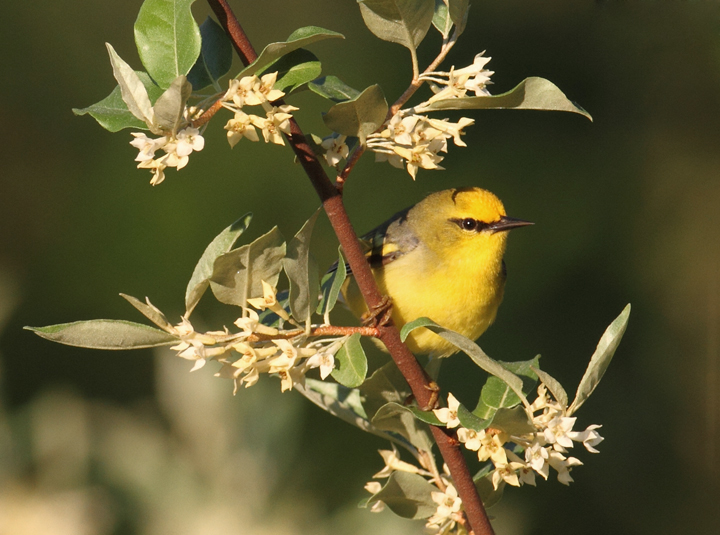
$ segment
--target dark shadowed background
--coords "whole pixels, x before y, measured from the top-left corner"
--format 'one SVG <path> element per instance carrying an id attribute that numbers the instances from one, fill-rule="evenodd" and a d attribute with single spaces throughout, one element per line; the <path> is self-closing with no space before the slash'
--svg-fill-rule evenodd
<path id="1" fill-rule="evenodd" d="M 70 110 L 101 100 L 115 85 L 103 42 L 110 42 L 127 62 L 140 68 L 131 30 L 141 2 L 43 1 L 5 3 L 0 21 L 0 116 L 2 120 L 0 172 L 0 535 L 289 534 L 422 533 L 422 525 L 355 509 L 365 483 L 383 464 L 375 451 L 388 445 L 328 416 L 293 393 L 280 395 L 278 382 L 271 378 L 233 397 L 231 383 L 213 377 L 213 365 L 188 375 L 190 364 L 163 352 L 101 352 L 53 345 L 21 328 L 97 317 L 143 320 L 117 293 L 149 297 L 176 322 L 183 311 L 184 287 L 203 248 L 218 232 L 248 210 L 256 213 L 248 235 L 252 239 L 276 224 L 290 237 L 319 203 L 288 149 L 242 142 L 230 151 L 219 119 L 210 124 L 205 147 L 182 172 L 169 171 L 165 183 L 151 188 L 149 172 L 135 169 L 129 131 L 110 135 L 88 117 L 74 117 Z M 720 4 L 712 2 L 550 0 L 543 2 L 504 0 L 473 4 L 469 27 L 444 66 L 465 66 L 483 49 L 492 57 L 493 93 L 506 91 L 528 75 L 547 77 L 594 116 L 594 124 L 573 114 L 523 111 L 483 111 L 465 137 L 468 148 L 451 147 L 442 172 L 420 171 L 415 183 L 402 171 L 364 157 L 351 177 L 345 195 L 350 216 L 361 233 L 433 191 L 464 185 L 484 186 L 502 198 L 510 215 L 535 221 L 534 227 L 513 232 L 506 258 L 510 279 L 497 322 L 480 340 L 486 353 L 503 360 L 525 360 L 541 352 L 543 367 L 573 391 L 603 330 L 629 301 L 633 306 L 628 331 L 601 386 L 579 414 L 578 427 L 603 423 L 601 453 L 574 452 L 586 465 L 572 471 L 577 482 L 566 488 L 553 479 L 533 487 L 508 488 L 503 502 L 492 510 L 499 535 L 559 533 L 715 533 L 720 519 L 720 363 Z M 317 25 L 341 32 L 348 38 L 313 45 L 325 71 L 360 89 L 379 82 L 391 101 L 405 89 L 409 75 L 408 53 L 400 46 L 378 41 L 365 28 L 354 0 L 231 2 L 256 48 L 284 39 L 298 26 Z M 473 407 L 484 376 L 464 356 L 457 356 L 444 366 L 441 383 Z M 303 129 L 327 136 L 319 114 L 326 103 L 306 92 L 292 101 Z M 206 298 L 193 316 L 198 327 L 213 328 L 232 321 L 232 312 Z M 321 266 L 333 262 L 337 244 L 324 220 L 314 241 Z M 435 33 L 420 48 L 421 64 L 433 58 L 440 40 Z M 201 23 L 209 9 L 200 0 L 193 10 Z"/>

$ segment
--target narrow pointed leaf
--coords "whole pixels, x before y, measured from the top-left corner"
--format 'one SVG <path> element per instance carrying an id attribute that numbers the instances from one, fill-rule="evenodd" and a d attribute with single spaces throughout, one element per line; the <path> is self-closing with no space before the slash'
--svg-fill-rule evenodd
<path id="1" fill-rule="evenodd" d="M 111 350 L 136 349 L 156 347 L 178 343 L 178 338 L 164 331 L 145 325 L 122 320 L 101 320 L 80 321 L 43 327 L 25 327 L 25 329 L 35 332 L 38 336 L 58 343 L 78 347 Z"/>
<path id="2" fill-rule="evenodd" d="M 247 306 L 247 299 L 263 296 L 262 280 L 275 287 L 282 267 L 282 261 L 286 251 L 286 243 L 276 226 L 269 232 L 249 244 L 220 255 L 216 260 L 213 267 L 213 273 L 210 279 L 211 288 L 215 296 L 220 302 L 240 306 Z"/>
<path id="3" fill-rule="evenodd" d="M 140 9 L 134 28 L 136 45 L 142 62 L 150 76 L 165 90 L 179 75 L 187 75 L 195 63 L 201 51 L 201 36 L 199 28 L 192 15 L 191 8 L 194 0 L 145 0 Z"/>
<path id="4" fill-rule="evenodd" d="M 462 427 L 463 427 L 477 431 L 485 430 L 491 423 L 491 418 L 480 418 L 471 412 L 464 406 L 461 404 L 458 408 L 458 419 Z"/>
<path id="5" fill-rule="evenodd" d="M 121 293 L 120 295 L 125 299 L 147 318 L 161 328 L 166 329 L 171 327 L 171 325 L 166 318 L 164 314 L 154 307 L 132 296 Z"/>
<path id="6" fill-rule="evenodd" d="M 536 431 L 535 427 L 528 417 L 528 415 L 524 407 L 519 405 L 512 408 L 502 408 L 497 410 L 492 419 L 492 421 L 489 425 L 494 428 L 499 429 L 511 435 L 519 435 L 528 434 Z"/>
<path id="7" fill-rule="evenodd" d="M 427 424 L 415 416 L 414 412 L 409 408 L 397 403 L 391 402 L 381 407 L 375 414 L 370 422 L 377 428 L 389 432 L 398 434 L 405 438 L 419 450 L 424 451 L 431 451 L 434 443 Z"/>
<path id="8" fill-rule="evenodd" d="M 492 474 L 490 473 L 476 480 L 475 483 L 479 495 L 485 508 L 489 508 L 498 503 L 501 499 L 506 485 L 505 481 L 501 481 L 496 491 L 492 482 Z"/>
<path id="9" fill-rule="evenodd" d="M 232 44 L 226 33 L 209 15 L 199 28 L 201 36 L 201 52 L 187 76 L 188 80 L 196 91 L 211 85 L 217 86 L 218 80 L 230 70 L 232 63 Z"/>
<path id="10" fill-rule="evenodd" d="M 331 373 L 332 377 L 341 384 L 349 388 L 354 388 L 360 386 L 364 381 L 366 377 L 368 367 L 367 358 L 360 342 L 360 335 L 356 333 L 349 337 L 347 341 L 335 355 L 335 359 L 337 366 Z"/>
<path id="11" fill-rule="evenodd" d="M 445 424 L 437 418 L 433 411 L 423 411 L 416 407 L 411 406 L 406 408 L 419 420 L 427 424 L 436 426 L 445 427 Z"/>
<path id="12" fill-rule="evenodd" d="M 336 268 L 331 270 L 323 277 L 321 287 L 322 297 L 317 309 L 317 313 L 323 315 L 333 310 L 339 297 L 342 286 L 346 279 L 347 275 L 347 269 L 344 258 L 342 254 L 341 248 L 338 249 L 339 259 Z"/>
<path id="13" fill-rule="evenodd" d="M 453 25 L 453 21 L 450 17 L 448 10 L 447 0 L 435 0 L 435 9 L 432 21 L 433 26 L 440 32 L 445 40 L 449 37 Z"/>
<path id="14" fill-rule="evenodd" d="M 379 368 L 359 387 L 363 400 L 363 407 L 371 420 L 381 407 L 390 402 L 394 402 L 402 405 L 411 393 L 409 385 L 394 363 L 391 361 Z"/>
<path id="15" fill-rule="evenodd" d="M 187 287 L 185 296 L 186 312 L 185 316 L 189 316 L 209 286 L 215 260 L 221 255 L 226 253 L 231 250 L 236 241 L 247 228 L 252 218 L 252 213 L 247 213 L 224 230 L 208 245 L 194 269 L 193 273 Z"/>
<path id="16" fill-rule="evenodd" d="M 300 28 L 291 34 L 285 42 L 278 42 L 267 45 L 253 63 L 240 72 L 238 78 L 251 75 L 259 72 L 265 69 L 265 67 L 274 62 L 284 55 L 288 54 L 293 51 L 319 41 L 332 38 L 345 38 L 342 34 L 322 28 L 314 26 Z"/>
<path id="17" fill-rule="evenodd" d="M 374 85 L 366 89 L 354 99 L 336 104 L 323 116 L 323 120 L 328 128 L 343 135 L 358 137 L 361 143 L 365 142 L 366 137 L 377 130 L 383 123 L 387 114 L 388 106 L 380 86 Z"/>
<path id="18" fill-rule="evenodd" d="M 192 87 L 187 81 L 185 75 L 180 75 L 174 80 L 170 86 L 158 99 L 154 106 L 155 123 L 165 131 L 176 133 L 183 116 L 185 105 L 192 92 Z"/>
<path id="19" fill-rule="evenodd" d="M 469 0 L 448 0 L 449 8 L 449 16 L 456 27 L 458 36 L 464 32 L 467 22 L 469 11 Z"/>
<path id="20" fill-rule="evenodd" d="M 482 389 L 480 399 L 476 408 L 472 413 L 482 419 L 492 418 L 496 411 L 501 408 L 511 408 L 521 403 L 521 398 L 503 381 L 491 375 L 487 380 Z M 518 362 L 497 362 L 523 381 L 522 391 L 524 396 L 534 389 L 538 378 L 532 367 L 539 366 L 539 356 L 531 360 Z"/>
<path id="21" fill-rule="evenodd" d="M 564 409 L 568 407 L 568 395 L 560 383 L 556 379 L 546 372 L 538 368 L 532 367 L 533 370 L 552 395 Z"/>
<path id="22" fill-rule="evenodd" d="M 118 83 L 121 91 L 122 98 L 130 112 L 134 116 L 138 119 L 148 124 L 152 124 L 153 120 L 153 112 L 148 93 L 138 74 L 123 60 L 119 56 L 110 44 L 106 43 L 113 71 L 114 76 Z"/>
<path id="23" fill-rule="evenodd" d="M 311 316 L 317 305 L 319 290 L 319 277 L 317 264 L 310 254 L 310 245 L 313 229 L 321 209 L 317 209 L 306 222 L 287 246 L 287 252 L 283 262 L 283 267 L 290 283 L 289 302 L 293 317 L 299 322 L 303 322 Z"/>
<path id="24" fill-rule="evenodd" d="M 400 44 L 411 50 L 415 50 L 424 38 L 432 23 L 435 7 L 435 0 L 358 0 L 364 22 L 370 31 L 381 39 Z"/>
<path id="25" fill-rule="evenodd" d="M 427 328 L 438 334 L 450 342 L 469 356 L 476 364 L 487 372 L 497 377 L 506 383 L 519 397 L 523 397 L 522 389 L 523 383 L 520 378 L 505 368 L 503 365 L 486 355 L 482 349 L 471 340 L 464 336 L 442 327 L 438 325 L 428 318 L 420 318 L 404 325 L 401 330 L 401 337 L 404 342 L 410 332 L 418 328 Z"/>
<path id="26" fill-rule="evenodd" d="M 631 307 L 629 303 L 621 313 L 611 324 L 604 333 L 600 340 L 581 381 L 578 387 L 575 398 L 568 410 L 568 415 L 572 414 L 580 408 L 598 385 L 611 361 L 618 347 L 627 327 Z"/>
<path id="27" fill-rule="evenodd" d="M 319 78 L 308 84 L 308 88 L 313 92 L 336 103 L 354 99 L 359 96 L 361 92 L 349 86 L 337 77 L 332 75 Z"/>
<path id="28" fill-rule="evenodd" d="M 288 94 L 295 90 L 319 77 L 322 71 L 321 63 L 315 55 L 308 50 L 301 48 L 283 56 L 260 71 L 257 76 L 261 76 L 265 73 L 278 72 L 277 79 L 274 88 L 283 91 Z"/>
<path id="29" fill-rule="evenodd" d="M 584 116 L 592 121 L 590 114 L 579 106 L 569 100 L 561 90 L 551 82 L 545 79 L 537 77 L 531 77 L 524 80 L 513 89 L 505 93 L 497 95 L 468 97 L 439 100 L 422 107 L 422 111 L 462 109 L 526 109 L 573 112 Z"/>
<path id="30" fill-rule="evenodd" d="M 111 132 L 116 132 L 126 128 L 130 128 L 148 130 L 146 122 L 137 118 L 129 110 L 127 105 L 123 99 L 121 88 L 118 84 L 109 95 L 102 100 L 85 108 L 79 109 L 74 107 L 72 110 L 74 114 L 79 116 L 88 114 L 94 118 L 102 127 Z M 157 100 L 162 93 L 162 91 L 144 71 L 135 71 L 147 91 L 150 101 L 153 102 Z"/>
<path id="31" fill-rule="evenodd" d="M 432 492 L 438 492 L 437 488 L 420 475 L 408 472 L 396 471 L 390 475 L 387 482 L 380 491 L 371 497 L 367 503 L 368 507 L 377 501 L 382 501 L 396 514 L 404 518 L 415 519 L 423 519 L 431 516 L 437 511 L 437 505 L 432 499 Z"/>

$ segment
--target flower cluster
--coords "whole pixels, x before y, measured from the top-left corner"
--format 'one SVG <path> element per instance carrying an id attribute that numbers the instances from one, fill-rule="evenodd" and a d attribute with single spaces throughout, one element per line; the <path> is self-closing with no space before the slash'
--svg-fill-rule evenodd
<path id="1" fill-rule="evenodd" d="M 290 134 L 290 120 L 292 116 L 291 112 L 299 109 L 290 105 L 273 106 L 271 103 L 282 98 L 286 93 L 273 88 L 276 82 L 278 73 L 274 72 L 260 77 L 254 75 L 231 80 L 228 90 L 222 99 L 222 106 L 234 113 L 234 117 L 228 121 L 224 127 L 227 131 L 228 142 L 232 148 L 243 138 L 253 141 L 259 141 L 257 129 L 259 129 L 266 143 L 284 145 L 284 139 L 282 134 Z M 246 106 L 261 106 L 265 112 L 265 117 L 245 113 L 242 108 Z"/>
<path id="2" fill-rule="evenodd" d="M 435 94 L 428 100 L 412 108 L 401 110 L 392 117 L 383 130 L 367 137 L 367 147 L 376 153 L 376 161 L 387 161 L 392 165 L 399 168 L 405 167 L 414 180 L 419 168 L 428 169 L 443 169 L 439 164 L 444 158 L 438 153 L 447 152 L 447 140 L 452 138 L 456 146 L 466 146 L 461 137 L 464 128 L 474 124 L 474 120 L 463 117 L 456 124 L 447 120 L 431 119 L 422 114 L 430 111 L 435 101 L 465 97 L 468 91 L 474 92 L 476 96 L 489 94 L 486 87 L 493 72 L 483 69 L 489 60 L 481 53 L 476 56 L 473 65 L 457 70 L 453 68 L 448 72 L 429 72 L 420 76 L 420 80 L 428 82 Z"/>
<path id="3" fill-rule="evenodd" d="M 187 165 L 191 152 L 203 150 L 204 144 L 204 139 L 197 128 L 187 126 L 176 133 L 171 132 L 159 138 L 150 138 L 146 134 L 133 132 L 134 140 L 129 143 L 140 151 L 135 160 L 140 162 L 137 167 L 143 169 L 150 169 L 153 173 L 151 185 L 161 184 L 165 177 L 164 170 L 169 167 L 181 169 Z M 155 158 L 155 154 L 159 149 L 166 153 L 159 158 Z"/>
<path id="4" fill-rule="evenodd" d="M 467 118 L 461 118 L 459 122 L 453 123 L 448 120 L 431 119 L 423 115 L 414 114 L 404 115 L 405 110 L 401 110 L 390 120 L 385 129 L 367 137 L 367 147 L 376 153 L 376 161 L 387 161 L 395 167 L 400 168 L 406 167 L 409 174 L 415 179 L 418 169 L 444 169 L 438 165 L 443 159 L 439 152 L 447 152 L 447 140 L 452 138 L 456 146 L 466 146 L 461 137 L 463 128 L 473 124 L 474 120 Z"/>
<path id="5" fill-rule="evenodd" d="M 304 329 L 284 330 L 263 324 L 257 311 L 243 307 L 243 315 L 233 323 L 240 331 L 231 333 L 227 328 L 221 331 L 197 332 L 186 316 L 176 325 L 170 324 L 160 310 L 147 301 L 147 306 L 152 312 L 145 314 L 165 331 L 178 338 L 180 342 L 171 348 L 182 358 L 195 361 L 192 371 L 202 368 L 210 359 L 221 363 L 222 367 L 216 376 L 232 379 L 235 383 L 234 394 L 240 385 L 248 387 L 257 383 L 261 374 L 276 375 L 281 379 L 281 391 L 291 390 L 295 384 L 303 385 L 306 372 L 319 367 L 321 379 L 325 379 L 335 366 L 334 356 L 348 338 L 344 336 L 313 340 Z M 252 306 L 261 310 L 270 310 L 286 321 L 292 321 L 277 299 L 275 288 L 263 281 L 264 297 L 247 299 Z"/>
<path id="6" fill-rule="evenodd" d="M 394 445 L 392 450 L 379 450 L 386 466 L 372 477 L 376 479 L 381 479 L 390 477 L 394 471 L 413 473 L 428 478 L 430 483 L 436 486 L 439 490 L 431 492 L 431 498 L 437 506 L 436 512 L 426 520 L 426 532 L 435 535 L 446 535 L 457 528 L 461 528 L 462 518 L 462 501 L 459 497 L 446 465 L 442 474 L 419 468 L 400 459 L 397 450 Z M 371 481 L 365 485 L 365 489 L 373 495 L 377 494 L 382 489 L 382 485 L 376 481 Z M 380 500 L 375 500 L 371 507 L 371 512 L 381 512 L 386 505 Z"/>
<path id="7" fill-rule="evenodd" d="M 583 464 L 577 458 L 565 456 L 567 449 L 573 447 L 574 442 L 580 442 L 590 452 L 599 453 L 595 446 L 603 440 L 597 431 L 600 425 L 591 425 L 583 431 L 572 431 L 576 418 L 568 416 L 566 409 L 559 403 L 552 399 L 544 385 L 539 385 L 537 398 L 530 406 L 529 410 L 532 414 L 532 424 L 536 431 L 521 435 L 511 435 L 493 428 L 479 431 L 462 427 L 458 428 L 458 440 L 464 444 L 467 449 L 477 452 L 479 462 L 489 461 L 493 463 L 492 481 L 495 489 L 505 482 L 516 487 L 526 483 L 534 486 L 536 473 L 547 479 L 552 467 L 557 473 L 558 481 L 566 485 L 573 481 L 570 472 L 573 467 Z M 434 410 L 436 417 L 448 427 L 458 427 L 460 423 L 457 414 L 459 402 L 453 395 L 449 394 L 447 408 Z M 518 456 L 524 452 L 524 458 Z"/>

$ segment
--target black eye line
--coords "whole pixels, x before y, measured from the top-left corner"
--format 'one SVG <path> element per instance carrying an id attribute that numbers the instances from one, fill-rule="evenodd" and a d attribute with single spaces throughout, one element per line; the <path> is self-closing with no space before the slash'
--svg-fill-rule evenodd
<path id="1" fill-rule="evenodd" d="M 458 225 L 461 229 L 470 232 L 475 232 L 479 233 L 489 227 L 489 223 L 488 223 L 471 218 L 453 218 L 448 220 Z"/>

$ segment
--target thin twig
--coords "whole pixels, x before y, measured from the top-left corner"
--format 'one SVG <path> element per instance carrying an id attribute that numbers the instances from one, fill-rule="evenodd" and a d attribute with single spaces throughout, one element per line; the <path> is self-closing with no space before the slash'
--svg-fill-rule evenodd
<path id="1" fill-rule="evenodd" d="M 337 236 L 361 292 L 369 308 L 380 306 L 383 302 L 383 297 L 379 291 L 356 234 L 345 210 L 340 192 L 332 183 L 314 154 L 297 122 L 293 118 L 290 123 L 291 132 L 287 139 L 320 198 L 329 220 Z M 443 458 L 449 469 L 459 495 L 464 505 L 466 516 L 475 535 L 490 535 L 494 533 L 463 456 L 453 430 L 429 426 Z M 377 326 L 378 337 L 386 347 L 411 388 L 414 396 L 420 406 L 425 406 L 431 401 L 430 378 L 401 340 L 398 329 L 391 324 Z M 228 33 L 243 61 L 247 65 L 256 59 L 257 55 L 226 2 L 222 0 L 207 0 Z"/>

